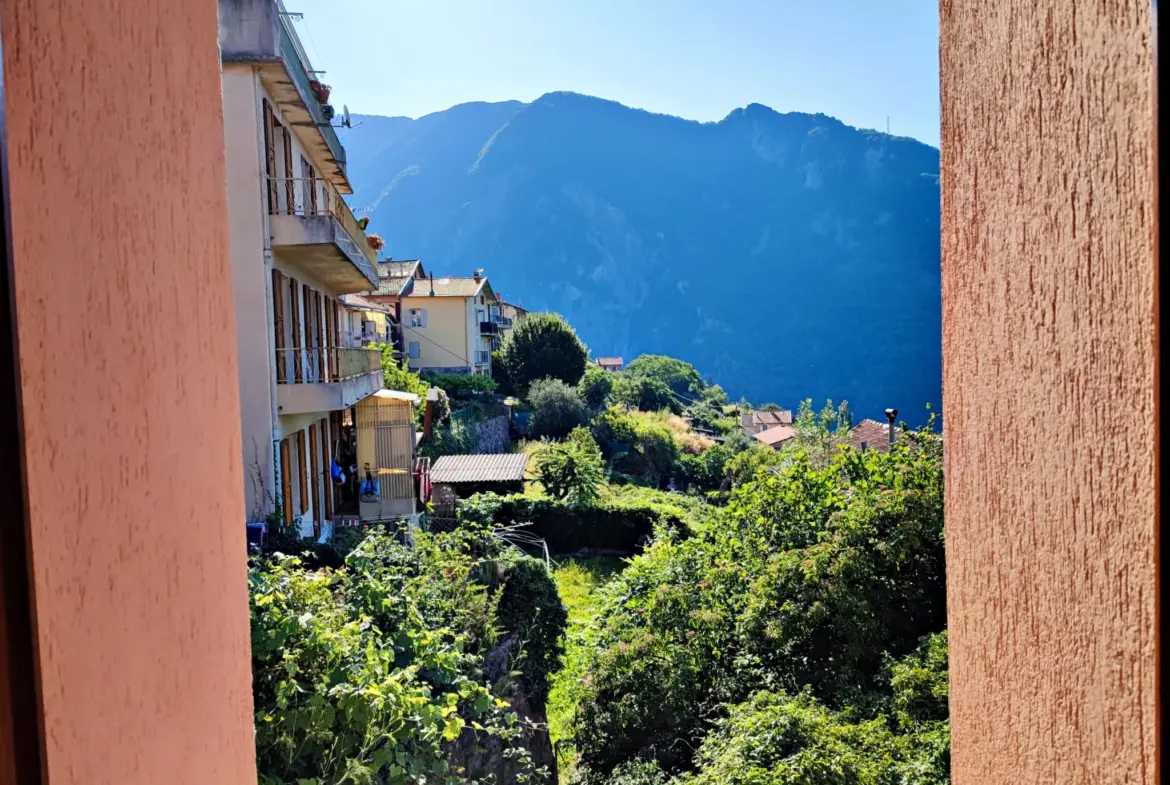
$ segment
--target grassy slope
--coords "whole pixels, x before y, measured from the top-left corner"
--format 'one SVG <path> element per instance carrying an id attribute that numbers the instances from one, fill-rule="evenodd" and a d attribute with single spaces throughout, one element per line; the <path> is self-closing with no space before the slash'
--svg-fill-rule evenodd
<path id="1" fill-rule="evenodd" d="M 553 572 L 561 596 L 570 613 L 563 669 L 554 674 L 547 708 L 550 734 L 554 747 L 560 742 L 558 761 L 563 776 L 573 753 L 571 742 L 571 725 L 575 708 L 572 704 L 568 683 L 569 675 L 568 658 L 573 656 L 573 639 L 576 632 L 593 615 L 595 603 L 594 590 L 624 568 L 624 560 L 611 556 L 563 559 Z"/>

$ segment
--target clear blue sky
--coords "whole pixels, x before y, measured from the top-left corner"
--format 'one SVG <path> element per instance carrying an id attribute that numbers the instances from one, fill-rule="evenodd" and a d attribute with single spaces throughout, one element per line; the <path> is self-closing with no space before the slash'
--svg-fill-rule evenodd
<path id="1" fill-rule="evenodd" d="M 287 10 L 306 14 L 297 25 L 310 57 L 332 87 L 334 105 L 346 104 L 353 113 L 416 117 L 469 101 L 532 100 L 548 91 L 567 90 L 615 100 L 634 107 L 704 121 L 721 119 L 734 109 L 756 101 L 780 111 L 824 112 L 854 126 L 884 129 L 888 115 L 892 133 L 939 144 L 938 0 L 416 0 L 285 0 Z"/>

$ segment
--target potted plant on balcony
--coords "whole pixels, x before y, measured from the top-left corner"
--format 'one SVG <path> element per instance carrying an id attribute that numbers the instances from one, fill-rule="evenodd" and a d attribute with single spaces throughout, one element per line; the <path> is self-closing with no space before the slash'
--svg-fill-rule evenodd
<path id="1" fill-rule="evenodd" d="M 331 87 L 316 80 L 310 80 L 310 86 L 319 103 L 323 104 L 327 104 L 330 96 Z"/>
<path id="2" fill-rule="evenodd" d="M 378 234 L 371 234 L 367 236 L 367 241 L 370 248 L 377 253 L 382 251 L 384 247 L 384 241 Z"/>
<path id="3" fill-rule="evenodd" d="M 357 224 L 360 230 L 364 232 L 367 228 L 370 220 L 368 216 L 364 216 L 357 219 Z"/>

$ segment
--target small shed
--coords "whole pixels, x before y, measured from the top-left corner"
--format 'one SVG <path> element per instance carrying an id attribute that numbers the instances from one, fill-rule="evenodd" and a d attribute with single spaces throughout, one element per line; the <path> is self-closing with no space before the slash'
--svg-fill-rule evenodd
<path id="1" fill-rule="evenodd" d="M 522 492 L 529 456 L 526 452 L 505 454 L 457 455 L 440 457 L 431 467 L 430 477 L 436 498 L 466 498 L 476 493 L 487 492 L 506 494 Z"/>
<path id="2" fill-rule="evenodd" d="M 414 407 L 419 401 L 418 396 L 406 392 L 382 389 L 355 405 L 358 479 L 362 481 L 362 491 L 359 497 L 359 513 L 361 521 L 379 521 L 410 516 L 416 512 Z"/>

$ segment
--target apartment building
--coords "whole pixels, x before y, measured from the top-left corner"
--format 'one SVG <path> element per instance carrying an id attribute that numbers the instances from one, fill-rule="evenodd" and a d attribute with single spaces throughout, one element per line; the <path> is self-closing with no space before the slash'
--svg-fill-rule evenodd
<path id="1" fill-rule="evenodd" d="M 500 315 L 498 301 L 487 279 L 478 269 L 472 277 L 441 277 L 409 278 L 398 297 L 405 354 L 411 370 L 418 372 L 491 375 L 491 352 L 500 345 Z"/>
<path id="2" fill-rule="evenodd" d="M 378 284 L 374 252 L 342 195 L 352 193 L 344 151 L 335 131 L 328 93 L 304 50 L 281 0 L 219 0 L 219 36 L 221 52 L 230 237 L 238 347 L 246 512 L 248 520 L 262 520 L 279 508 L 287 524 L 298 521 L 303 535 L 320 536 L 340 512 L 329 464 L 343 449 L 343 430 L 354 420 L 351 408 L 383 387 L 379 351 L 363 347 L 361 334 L 351 329 L 343 296 L 368 291 Z"/>

